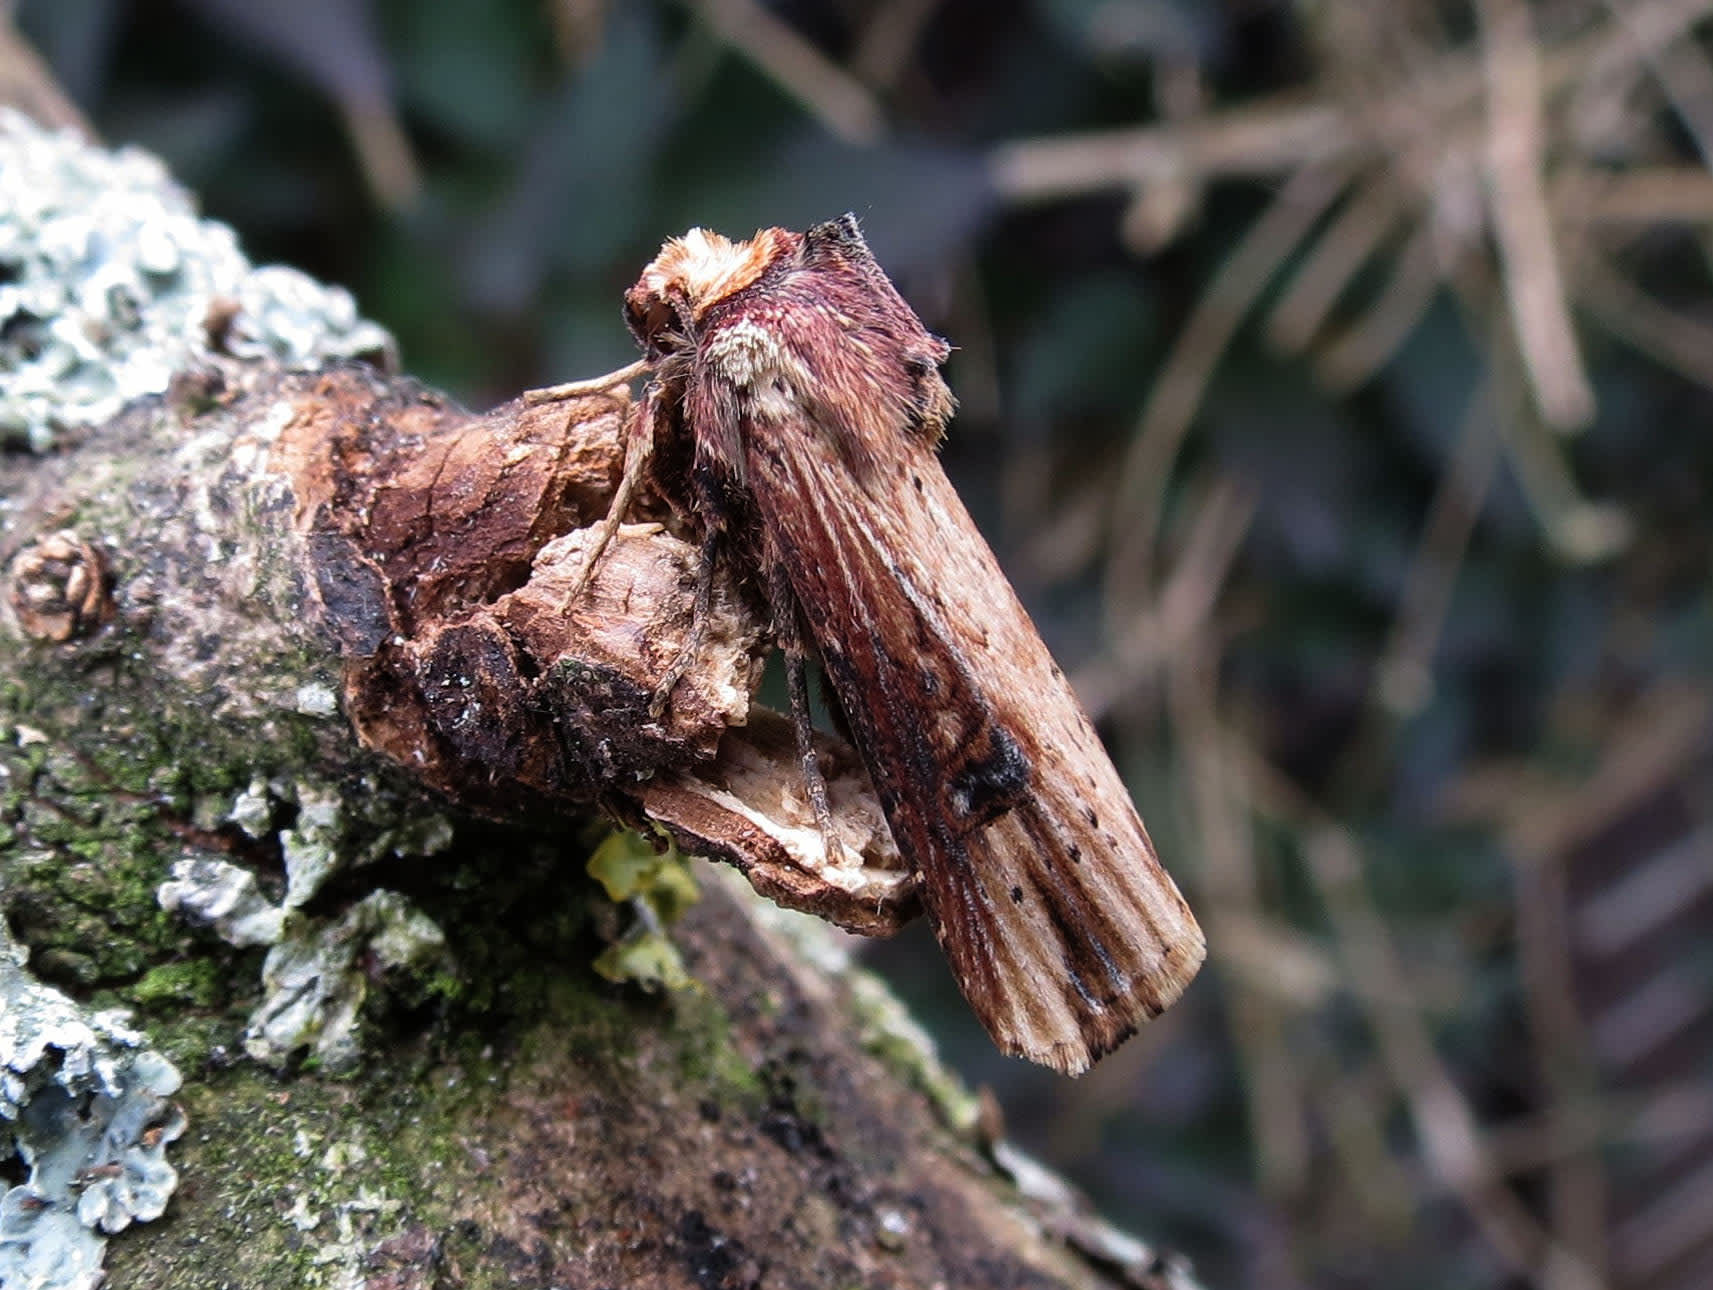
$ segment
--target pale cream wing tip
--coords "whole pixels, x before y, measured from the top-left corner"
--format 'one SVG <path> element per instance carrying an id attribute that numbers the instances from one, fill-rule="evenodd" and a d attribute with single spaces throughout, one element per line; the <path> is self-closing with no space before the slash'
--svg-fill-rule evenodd
<path id="1" fill-rule="evenodd" d="M 1127 1008 L 1115 1009 L 1100 1025 L 1087 1027 L 1079 1038 L 1038 1045 L 1022 1039 L 999 1044 L 1008 1055 L 1023 1058 L 1072 1077 L 1085 1073 L 1095 1062 L 1120 1046 L 1145 1024 L 1175 1004 L 1198 974 L 1207 954 L 1206 938 L 1192 917 L 1175 943 L 1179 951 L 1173 971 L 1150 978 L 1149 989 L 1134 989 L 1125 1001 Z"/>

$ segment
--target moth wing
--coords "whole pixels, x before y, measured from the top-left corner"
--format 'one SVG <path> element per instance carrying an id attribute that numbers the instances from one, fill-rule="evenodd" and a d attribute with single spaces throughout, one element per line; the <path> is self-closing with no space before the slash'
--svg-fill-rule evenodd
<path id="1" fill-rule="evenodd" d="M 972 1006 L 1002 1051 L 1077 1074 L 1178 998 L 1205 956 L 1204 936 L 1155 851 L 1108 754 L 922 435 L 901 429 L 865 438 L 858 460 L 840 435 L 779 410 L 742 418 L 746 481 L 770 560 L 780 560 L 902 851 L 917 867 L 935 931 Z"/>

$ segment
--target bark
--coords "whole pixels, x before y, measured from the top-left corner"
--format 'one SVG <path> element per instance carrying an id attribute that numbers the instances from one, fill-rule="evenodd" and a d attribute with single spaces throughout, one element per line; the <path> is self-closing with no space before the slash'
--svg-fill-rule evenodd
<path id="1" fill-rule="evenodd" d="M 733 587 L 718 589 L 712 631 L 659 721 L 648 701 L 689 632 L 694 560 L 665 515 L 622 532 L 584 597 L 567 596 L 615 482 L 627 399 L 607 393 L 472 416 L 409 382 L 354 363 L 305 372 L 221 352 L 229 317 L 211 317 L 203 351 L 169 388 L 39 455 L 0 456 L 0 909 L 36 980 L 89 1009 L 122 1005 L 185 1077 L 171 1113 L 156 1110 L 140 1139 L 180 1171 L 166 1215 L 123 1232 L 105 1253 L 112 1287 L 355 1285 L 386 1287 L 1092 1286 L 1182 1279 L 1036 1183 L 1021 1190 L 976 1133 L 972 1101 L 938 1067 L 894 1002 L 828 939 L 698 868 L 701 899 L 668 931 L 691 984 L 659 992 L 600 976 L 593 963 L 674 902 L 675 870 L 632 852 L 638 897 L 615 905 L 584 869 L 613 817 L 738 864 L 761 889 L 864 930 L 889 930 L 913 911 L 913 890 L 854 757 L 829 741 L 824 753 L 846 852 L 865 861 L 861 872 L 825 872 L 787 731 L 749 704 L 766 645 L 754 607 Z"/>

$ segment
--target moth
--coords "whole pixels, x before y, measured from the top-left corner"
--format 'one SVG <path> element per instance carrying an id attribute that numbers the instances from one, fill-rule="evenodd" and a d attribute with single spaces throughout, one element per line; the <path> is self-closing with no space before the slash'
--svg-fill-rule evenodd
<path id="1" fill-rule="evenodd" d="M 796 232 L 774 227 L 738 242 L 698 228 L 667 242 L 625 297 L 625 318 L 645 356 L 635 370 L 649 373 L 627 440 L 625 469 L 602 535 L 609 538 L 645 474 L 700 531 L 703 558 L 697 610 L 704 611 L 718 562 L 759 590 L 784 655 L 808 794 L 830 845 L 828 806 L 810 742 L 805 661 L 815 656 L 875 787 L 899 850 L 916 868 L 926 911 L 963 992 L 999 1048 L 1066 1073 L 1079 1073 L 1179 997 L 1206 953 L 1202 933 L 1154 848 L 1100 740 L 940 466 L 936 450 L 956 404 L 939 371 L 950 346 L 927 331 L 873 258 L 852 215 Z M 663 704 L 694 650 L 686 648 L 656 696 Z M 584 581 L 605 542 L 595 543 Z"/>

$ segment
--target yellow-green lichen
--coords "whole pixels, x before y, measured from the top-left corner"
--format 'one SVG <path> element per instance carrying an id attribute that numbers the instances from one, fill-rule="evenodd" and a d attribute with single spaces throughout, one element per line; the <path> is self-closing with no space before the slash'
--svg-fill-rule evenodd
<path id="1" fill-rule="evenodd" d="M 683 991 L 693 989 L 696 984 L 685 968 L 680 953 L 664 932 L 652 929 L 639 922 L 595 958 L 592 963 L 593 969 L 605 979 L 618 983 L 630 983 L 649 990 Z"/>
<path id="2" fill-rule="evenodd" d="M 695 986 L 665 929 L 700 897 L 687 861 L 672 846 L 661 852 L 634 831 L 615 831 L 596 848 L 587 865 L 588 872 L 601 883 L 610 901 L 630 904 L 635 921 L 593 961 L 594 970 L 609 980 L 634 984 L 650 990 L 684 991 Z"/>
<path id="3" fill-rule="evenodd" d="M 633 900 L 645 900 L 663 922 L 672 923 L 700 897 L 687 860 L 672 846 L 661 852 L 634 830 L 613 831 L 595 850 L 587 864 L 588 873 L 600 881 L 609 899 L 617 903 Z"/>

